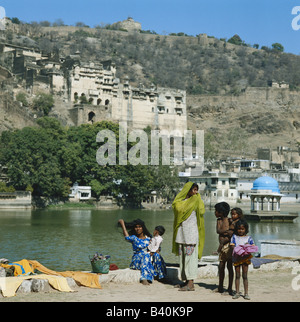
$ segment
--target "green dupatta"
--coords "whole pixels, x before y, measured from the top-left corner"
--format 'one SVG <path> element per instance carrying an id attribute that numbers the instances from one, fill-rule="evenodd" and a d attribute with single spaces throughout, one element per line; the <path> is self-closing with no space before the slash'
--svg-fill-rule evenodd
<path id="1" fill-rule="evenodd" d="M 184 185 L 182 190 L 177 194 L 172 204 L 174 214 L 173 235 L 173 240 L 172 253 L 178 256 L 179 254 L 179 244 L 175 242 L 177 234 L 178 229 L 181 223 L 187 219 L 195 209 L 196 213 L 198 230 L 199 237 L 198 248 L 198 258 L 200 259 L 202 255 L 204 245 L 205 237 L 204 217 L 205 209 L 204 204 L 201 198 L 199 193 L 187 199 L 185 199 L 193 183 L 189 182 Z"/>

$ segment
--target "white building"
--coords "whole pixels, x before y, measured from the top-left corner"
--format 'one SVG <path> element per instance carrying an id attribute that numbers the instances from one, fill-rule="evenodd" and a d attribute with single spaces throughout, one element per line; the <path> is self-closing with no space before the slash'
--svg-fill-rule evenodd
<path id="1" fill-rule="evenodd" d="M 219 202 L 224 201 L 230 204 L 234 204 L 235 205 L 238 198 L 237 184 L 238 174 L 234 173 L 220 172 L 203 172 L 203 174 L 198 176 L 189 176 L 185 173 L 181 173 L 180 176 L 181 181 L 185 182 L 188 180 L 198 184 L 201 197 L 205 204 L 210 204 L 212 205 Z"/>
<path id="2" fill-rule="evenodd" d="M 109 120 L 117 122 L 127 122 L 128 128 L 143 129 L 149 126 L 153 129 L 170 131 L 179 130 L 182 134 L 187 128 L 186 97 L 186 91 L 182 90 L 166 88 L 159 88 L 153 85 L 147 88 L 140 84 L 136 87 L 132 86 L 127 76 L 122 83 L 116 76 L 116 67 L 114 63 L 110 61 L 94 62 L 86 62 L 82 61 L 78 52 L 77 54 L 66 57 L 64 64 L 56 73 L 52 73 L 51 84 L 54 93 L 63 95 L 65 99 L 75 104 L 70 111 L 71 117 L 76 125 L 88 123 L 99 122 L 105 120 Z"/>
<path id="3" fill-rule="evenodd" d="M 71 192 L 69 195 L 70 201 L 74 201 L 89 200 L 91 197 L 91 187 L 89 186 L 80 186 L 76 183 L 75 182 L 72 188 L 71 186 Z"/>

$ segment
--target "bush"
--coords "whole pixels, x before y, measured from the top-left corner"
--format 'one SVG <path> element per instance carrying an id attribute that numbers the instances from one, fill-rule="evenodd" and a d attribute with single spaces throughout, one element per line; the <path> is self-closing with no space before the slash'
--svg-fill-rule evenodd
<path id="1" fill-rule="evenodd" d="M 33 102 L 33 108 L 34 108 L 39 111 L 42 111 L 46 117 L 48 115 L 51 109 L 54 105 L 54 100 L 52 95 L 44 93 L 39 93 Z"/>
<path id="2" fill-rule="evenodd" d="M 27 107 L 29 105 L 27 100 L 27 96 L 26 93 L 22 92 L 19 92 L 16 96 L 16 100 L 20 102 L 21 104 L 22 102 L 22 105 Z"/>

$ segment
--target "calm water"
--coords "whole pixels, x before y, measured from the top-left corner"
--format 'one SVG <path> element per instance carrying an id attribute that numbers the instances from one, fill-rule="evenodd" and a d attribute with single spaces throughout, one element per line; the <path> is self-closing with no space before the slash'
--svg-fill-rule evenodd
<path id="1" fill-rule="evenodd" d="M 147 227 L 151 233 L 156 225 L 164 225 L 166 230 L 162 247 L 162 255 L 167 263 L 177 263 L 177 258 L 171 253 L 172 237 L 173 214 L 171 210 L 161 210 L 157 211 L 141 210 L 47 210 L 21 211 L 1 211 L 0 213 L 0 233 L 1 251 L 0 256 L 13 261 L 24 259 L 34 259 L 50 269 L 61 271 L 66 270 L 91 270 L 88 255 L 93 255 L 96 251 L 111 255 L 113 263 L 117 264 L 120 268 L 128 267 L 132 254 L 131 245 L 125 241 L 120 228 L 117 228 L 117 221 L 122 217 L 126 222 L 139 218 L 145 221 Z M 270 239 L 300 239 L 300 218 L 292 223 L 250 223 L 250 232 L 259 247 L 259 240 Z M 203 255 L 210 255 L 217 249 L 218 243 L 217 235 L 215 231 L 216 219 L 212 211 L 207 210 L 205 216 L 206 238 Z"/>

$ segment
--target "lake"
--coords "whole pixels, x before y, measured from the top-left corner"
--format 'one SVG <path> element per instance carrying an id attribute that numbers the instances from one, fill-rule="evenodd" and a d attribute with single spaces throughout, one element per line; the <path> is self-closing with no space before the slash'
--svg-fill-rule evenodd
<path id="1" fill-rule="evenodd" d="M 26 259 L 36 260 L 48 268 L 59 271 L 70 270 L 82 270 L 87 271 L 91 269 L 88 255 L 93 255 L 96 251 L 111 255 L 112 261 L 121 268 L 125 268 L 129 266 L 132 254 L 131 244 L 125 241 L 121 229 L 117 227 L 118 220 L 122 218 L 127 222 L 139 218 L 145 221 L 148 230 L 152 233 L 156 225 L 163 225 L 166 229 L 162 246 L 162 255 L 167 263 L 178 263 L 177 257 L 171 253 L 172 241 L 173 210 L 93 210 L 87 209 L 69 210 L 34 210 L 14 211 L 0 210 L 0 232 L 1 252 L 0 257 L 15 261 Z M 270 239 L 300 239 L 300 222 L 299 218 L 292 223 L 258 223 L 250 222 L 250 234 L 254 239 L 257 245 L 260 246 L 259 240 Z M 216 219 L 213 210 L 206 210 L 205 219 L 206 238 L 203 255 L 210 255 L 218 248 L 218 237 L 216 233 Z"/>

